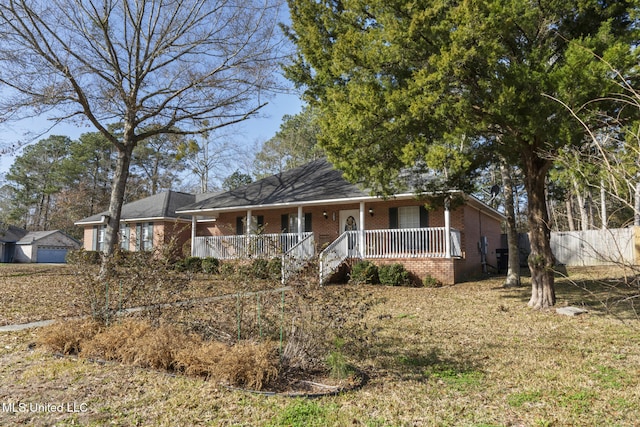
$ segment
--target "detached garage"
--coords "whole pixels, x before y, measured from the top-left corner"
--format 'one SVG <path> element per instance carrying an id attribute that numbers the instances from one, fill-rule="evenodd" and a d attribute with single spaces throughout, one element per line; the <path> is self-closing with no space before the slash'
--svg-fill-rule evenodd
<path id="1" fill-rule="evenodd" d="M 59 230 L 48 231 L 30 232 L 16 243 L 15 262 L 34 263 L 65 263 L 66 255 L 69 250 L 79 249 L 82 244 Z"/>

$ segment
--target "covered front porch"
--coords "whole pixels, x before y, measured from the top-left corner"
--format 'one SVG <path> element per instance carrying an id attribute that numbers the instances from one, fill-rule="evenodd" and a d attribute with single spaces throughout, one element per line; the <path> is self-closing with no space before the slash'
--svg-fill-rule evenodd
<path id="1" fill-rule="evenodd" d="M 270 218 L 267 210 L 248 209 L 241 217 L 244 225 L 235 230 L 247 234 L 199 236 L 195 234 L 197 219 L 193 218 L 191 255 L 199 257 L 212 257 L 222 260 L 247 260 L 259 258 L 271 259 L 277 257 L 282 258 L 282 274 L 283 282 L 305 266 L 317 254 L 319 263 L 319 281 L 324 283 L 346 259 L 385 259 L 458 258 L 462 256 L 461 233 L 450 226 L 449 209 L 445 206 L 443 218 L 439 221 L 444 227 L 387 228 L 373 229 L 382 222 L 377 218 L 377 224 L 373 217 L 375 209 L 381 212 L 382 204 L 360 201 L 357 208 L 349 211 L 356 218 L 350 230 L 337 220 L 337 212 L 344 212 L 338 204 L 335 211 L 331 206 L 297 206 L 293 228 L 295 232 L 265 233 L 269 226 L 260 224 L 258 218 Z M 324 233 L 330 223 L 340 227 L 342 231 L 329 241 Z M 312 211 L 315 219 L 312 228 L 304 219 L 310 220 Z"/>

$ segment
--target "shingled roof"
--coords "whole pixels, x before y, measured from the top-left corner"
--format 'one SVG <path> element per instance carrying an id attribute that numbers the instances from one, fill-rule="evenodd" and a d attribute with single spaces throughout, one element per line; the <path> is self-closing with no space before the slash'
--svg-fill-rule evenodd
<path id="1" fill-rule="evenodd" d="M 27 231 L 21 228 L 11 225 L 5 225 L 2 223 L 0 223 L 0 242 L 16 242 L 26 235 Z"/>
<path id="2" fill-rule="evenodd" d="M 121 213 L 121 221 L 168 218 L 181 218 L 188 219 L 188 216 L 177 214 L 176 210 L 181 207 L 188 204 L 193 203 L 196 199 L 195 195 L 191 194 L 173 191 L 167 191 L 136 201 L 123 205 Z M 77 225 L 100 223 L 103 215 L 108 215 L 108 210 L 83 219 L 75 223 Z"/>
<path id="3" fill-rule="evenodd" d="M 278 206 L 294 204 L 310 204 L 321 201 L 366 198 L 372 197 L 367 193 L 343 178 L 341 171 L 334 169 L 330 162 L 325 159 L 320 159 L 306 164 L 260 180 L 233 190 L 221 193 L 181 208 L 177 212 L 190 213 L 209 210 L 220 210 L 258 206 Z"/>

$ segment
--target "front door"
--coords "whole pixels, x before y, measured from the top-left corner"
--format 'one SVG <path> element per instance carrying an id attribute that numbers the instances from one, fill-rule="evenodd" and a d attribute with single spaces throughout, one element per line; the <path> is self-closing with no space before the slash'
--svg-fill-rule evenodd
<path id="1" fill-rule="evenodd" d="M 340 210 L 339 214 L 340 226 L 340 233 L 347 231 L 356 231 L 362 229 L 361 224 L 359 224 L 359 216 L 360 214 L 358 209 L 353 210 Z M 349 256 L 354 257 L 358 256 L 358 249 L 357 245 L 358 241 L 358 237 L 355 233 L 348 236 L 348 242 Z"/>

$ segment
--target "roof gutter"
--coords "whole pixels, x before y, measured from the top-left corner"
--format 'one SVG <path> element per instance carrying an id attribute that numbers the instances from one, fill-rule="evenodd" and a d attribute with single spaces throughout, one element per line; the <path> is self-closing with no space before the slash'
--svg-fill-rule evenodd
<path id="1" fill-rule="evenodd" d="M 153 222 L 156 221 L 165 221 L 169 222 L 173 221 L 189 223 L 192 221 L 188 218 L 164 217 L 148 217 L 146 218 L 141 218 L 121 219 L 120 222 L 123 223 Z M 73 224 L 77 226 L 94 225 L 104 225 L 107 223 L 102 219 L 101 220 L 85 221 L 78 221 Z"/>

